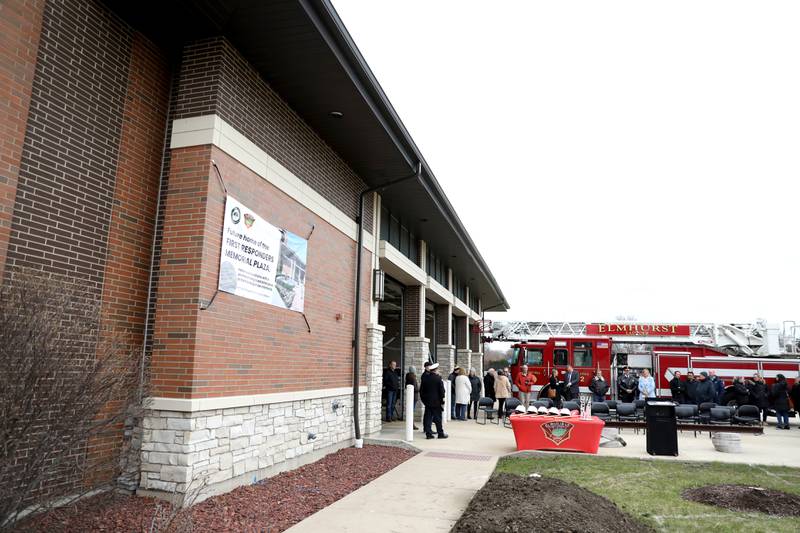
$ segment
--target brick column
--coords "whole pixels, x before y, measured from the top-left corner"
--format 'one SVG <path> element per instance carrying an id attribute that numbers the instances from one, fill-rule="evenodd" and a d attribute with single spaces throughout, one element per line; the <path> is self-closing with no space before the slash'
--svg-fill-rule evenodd
<path id="1" fill-rule="evenodd" d="M 423 369 L 423 363 L 429 360 L 430 350 L 430 340 L 425 334 L 425 319 L 424 314 L 425 286 L 410 286 L 406 288 L 403 309 L 403 317 L 405 336 L 404 340 L 405 370 L 411 365 L 415 366 L 421 375 Z"/>
<path id="2" fill-rule="evenodd" d="M 42 22 L 42 15 L 45 4 L 43 0 L 9 0 L 0 4 L 0 50 L 5 51 L 0 56 L 0 106 L 0 278 L 3 274 L 17 189 L 22 151 L 30 103 Z"/>
<path id="3" fill-rule="evenodd" d="M 455 317 L 454 325 L 453 326 L 456 330 L 456 345 L 457 349 L 468 349 L 468 331 L 467 317 Z"/>
<path id="4" fill-rule="evenodd" d="M 452 343 L 452 306 L 449 304 L 442 304 L 435 307 L 436 317 L 436 337 L 434 341 L 436 345 L 437 360 L 444 376 L 450 373 L 456 364 L 455 351 L 455 347 Z"/>
<path id="5" fill-rule="evenodd" d="M 381 396 L 382 386 L 383 334 L 385 328 L 378 324 L 367 324 L 367 341 L 366 348 L 367 352 L 365 364 L 366 370 L 368 391 L 366 395 L 365 420 L 365 435 L 380 431 L 382 426 L 382 400 Z"/>

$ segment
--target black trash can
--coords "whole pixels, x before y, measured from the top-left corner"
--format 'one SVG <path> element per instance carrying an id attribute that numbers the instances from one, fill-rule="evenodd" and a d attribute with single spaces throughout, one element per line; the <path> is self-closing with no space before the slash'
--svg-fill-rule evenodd
<path id="1" fill-rule="evenodd" d="M 672 456 L 678 456 L 677 423 L 676 419 L 675 404 L 671 401 L 649 398 L 645 406 L 646 434 L 647 453 L 651 455 Z"/>

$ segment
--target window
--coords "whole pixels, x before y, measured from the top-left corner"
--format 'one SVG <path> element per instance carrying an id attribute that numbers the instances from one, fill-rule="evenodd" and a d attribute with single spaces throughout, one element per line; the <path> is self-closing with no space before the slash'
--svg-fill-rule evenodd
<path id="1" fill-rule="evenodd" d="M 519 355 L 520 349 L 518 346 L 513 349 L 513 353 L 509 359 L 508 362 L 509 365 L 517 364 Z"/>
<path id="2" fill-rule="evenodd" d="M 381 206 L 380 229 L 380 238 L 383 240 L 389 241 L 389 225 L 390 215 L 388 211 L 385 206 Z"/>
<path id="3" fill-rule="evenodd" d="M 470 309 L 476 313 L 480 313 L 479 304 L 479 298 L 475 293 L 474 289 L 470 289 L 469 305 Z"/>
<path id="4" fill-rule="evenodd" d="M 380 238 L 386 241 L 416 264 L 419 264 L 419 243 L 416 237 L 409 229 L 404 226 L 399 218 L 391 213 L 387 207 L 383 206 L 381 208 L 380 233 Z"/>
<path id="5" fill-rule="evenodd" d="M 529 366 L 542 366 L 543 362 L 543 354 L 542 350 L 536 349 L 528 349 L 526 355 L 526 364 Z"/>
<path id="6" fill-rule="evenodd" d="M 568 351 L 565 349 L 555 349 L 553 353 L 554 365 L 557 366 L 568 366 Z"/>
<path id="7" fill-rule="evenodd" d="M 454 276 L 453 279 L 453 288 L 452 290 L 453 294 L 463 302 L 465 302 L 466 298 L 466 285 L 462 283 L 459 279 Z"/>
<path id="8" fill-rule="evenodd" d="M 438 257 L 429 250 L 428 252 L 427 269 L 427 273 L 436 281 L 444 287 L 449 289 L 447 281 L 447 270 Z"/>
<path id="9" fill-rule="evenodd" d="M 592 367 L 592 342 L 575 342 L 573 345 L 573 354 L 574 366 L 579 367 Z"/>

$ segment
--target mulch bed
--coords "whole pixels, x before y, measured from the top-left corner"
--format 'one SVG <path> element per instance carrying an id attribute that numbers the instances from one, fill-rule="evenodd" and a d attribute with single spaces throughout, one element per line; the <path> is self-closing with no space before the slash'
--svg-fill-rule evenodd
<path id="1" fill-rule="evenodd" d="M 621 511 L 615 504 L 603 497 L 574 484 L 553 478 L 526 478 L 510 474 L 501 473 L 492 477 L 482 489 L 477 492 L 464 513 L 452 529 L 450 533 L 499 532 L 615 532 L 626 533 L 652 530 Z"/>
<path id="2" fill-rule="evenodd" d="M 684 499 L 709 505 L 716 506 L 735 511 L 751 512 L 755 511 L 777 516 L 800 516 L 800 495 L 790 494 L 780 491 L 758 487 L 742 485 L 723 484 L 721 485 L 712 485 L 685 490 L 681 495 Z"/>
<path id="3" fill-rule="evenodd" d="M 395 447 L 369 445 L 360 450 L 347 448 L 328 455 L 316 462 L 272 477 L 253 485 L 238 488 L 228 493 L 210 498 L 182 512 L 166 527 L 158 527 L 166 522 L 172 511 L 169 505 L 156 499 L 114 494 L 102 494 L 24 521 L 18 525 L 18 531 L 100 532 L 109 531 L 143 532 L 158 531 L 260 531 L 272 533 L 283 531 L 369 482 L 414 456 L 416 452 Z"/>

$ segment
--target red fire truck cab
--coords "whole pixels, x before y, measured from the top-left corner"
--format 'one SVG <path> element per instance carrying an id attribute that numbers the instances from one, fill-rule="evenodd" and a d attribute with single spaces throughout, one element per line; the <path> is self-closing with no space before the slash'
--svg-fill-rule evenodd
<path id="1" fill-rule="evenodd" d="M 607 337 L 552 337 L 545 341 L 536 341 L 514 344 L 510 369 L 513 383 L 520 371 L 520 367 L 525 363 L 535 379 L 534 391 L 540 396 L 549 383 L 549 377 L 553 367 L 557 370 L 561 379 L 569 364 L 580 374 L 580 392 L 589 393 L 588 387 L 595 372 L 599 369 L 611 384 L 611 339 Z"/>

